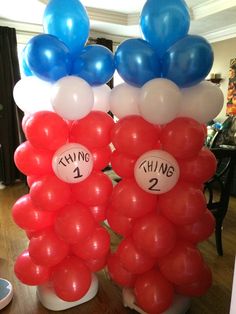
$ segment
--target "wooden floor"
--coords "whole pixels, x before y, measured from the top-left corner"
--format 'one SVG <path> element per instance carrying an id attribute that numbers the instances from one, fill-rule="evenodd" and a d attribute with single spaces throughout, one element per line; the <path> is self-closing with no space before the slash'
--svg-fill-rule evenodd
<path id="1" fill-rule="evenodd" d="M 27 190 L 25 186 L 21 184 L 17 184 L 12 187 L 8 187 L 0 191 L 0 257 L 0 277 L 6 278 L 13 284 L 14 290 L 14 294 L 13 301 L 0 313 L 25 314 L 36 314 L 55 313 L 46 309 L 38 302 L 34 287 L 30 287 L 22 284 L 16 279 L 13 270 L 14 262 L 16 258 L 27 246 L 28 241 L 23 231 L 14 224 L 11 217 L 11 208 L 15 201 L 22 195 L 26 194 Z M 235 254 L 236 244 L 236 198 L 231 198 L 230 205 L 224 225 L 223 236 L 224 257 L 217 256 L 215 246 L 215 241 L 213 236 L 207 241 L 201 244 L 201 250 L 208 264 L 213 271 L 214 283 L 208 294 L 200 298 L 193 299 L 191 308 L 188 314 L 228 314 L 230 306 L 232 283 Z M 85 314 L 130 314 L 135 312 L 123 307 L 120 290 L 107 277 L 104 271 L 98 273 L 99 279 L 99 291 L 96 297 L 87 303 L 71 309 L 61 312 L 54 312 L 57 313 L 72 314 L 76 313 Z"/>

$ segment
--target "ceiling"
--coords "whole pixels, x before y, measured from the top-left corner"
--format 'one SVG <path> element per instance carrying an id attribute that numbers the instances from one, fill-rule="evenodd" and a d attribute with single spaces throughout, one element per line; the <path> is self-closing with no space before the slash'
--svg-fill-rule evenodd
<path id="1" fill-rule="evenodd" d="M 127 37 L 141 37 L 139 25 L 139 15 L 146 0 L 80 0 L 87 9 L 90 17 L 91 31 L 104 33 L 111 37 L 111 36 Z M 191 16 L 191 24 L 190 33 L 200 35 L 206 38 L 211 42 L 213 42 L 236 37 L 236 0 L 186 0 L 190 10 Z M 43 14 L 47 0 L 0 0 L 0 25 L 7 26 L 15 25 L 16 29 L 21 28 L 20 31 L 24 31 L 24 26 L 28 33 L 31 29 L 37 31 L 42 31 L 42 20 Z"/>

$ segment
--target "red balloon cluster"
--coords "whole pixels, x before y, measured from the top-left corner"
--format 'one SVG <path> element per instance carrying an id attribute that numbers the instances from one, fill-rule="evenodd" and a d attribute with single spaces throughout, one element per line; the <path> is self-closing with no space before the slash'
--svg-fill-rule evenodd
<path id="1" fill-rule="evenodd" d="M 118 121 L 112 131 L 112 140 L 115 150 L 112 154 L 111 163 L 113 168 L 123 179 L 114 187 L 107 213 L 107 220 L 112 229 L 123 237 L 116 251 L 110 254 L 108 261 L 108 270 L 111 278 L 120 286 L 133 288 L 137 304 L 146 312 L 152 314 L 162 313 L 172 305 L 174 294 L 182 294 L 190 297 L 204 295 L 211 285 L 212 279 L 211 272 L 197 246 L 202 241 L 208 238 L 214 230 L 215 222 L 213 215 L 207 208 L 202 188 L 203 183 L 215 173 L 216 167 L 216 160 L 214 156 L 204 145 L 204 130 L 201 124 L 190 118 L 178 118 L 161 127 L 149 123 L 139 116 L 128 116 Z M 134 169 L 135 161 L 144 153 L 155 149 L 164 150 L 173 156 L 178 163 L 180 171 L 179 179 L 176 185 L 168 192 L 156 195 L 147 192 L 140 188 L 134 178 Z"/>
<path id="2" fill-rule="evenodd" d="M 92 273 L 100 270 L 106 265 L 110 247 L 110 236 L 106 229 L 101 226 L 101 222 L 105 221 L 108 202 L 113 189 L 111 180 L 101 171 L 110 162 L 111 154 L 110 144 L 111 140 L 111 133 L 114 123 L 111 117 L 103 112 L 92 111 L 83 119 L 71 122 L 64 120 L 53 112 L 43 111 L 32 114 L 24 122 L 24 130 L 27 141 L 17 148 L 15 154 L 15 163 L 19 170 L 25 174 L 30 187 L 29 193 L 17 200 L 12 209 L 13 218 L 16 224 L 25 231 L 29 239 L 29 246 L 17 259 L 15 263 L 15 275 L 26 285 L 40 285 L 51 280 L 57 296 L 66 301 L 77 301 L 86 294 L 91 284 Z M 55 175 L 52 166 L 52 159 L 55 151 L 67 143 L 78 143 L 83 145 L 93 154 L 93 171 L 85 180 L 78 183 L 68 183 L 61 180 Z"/>

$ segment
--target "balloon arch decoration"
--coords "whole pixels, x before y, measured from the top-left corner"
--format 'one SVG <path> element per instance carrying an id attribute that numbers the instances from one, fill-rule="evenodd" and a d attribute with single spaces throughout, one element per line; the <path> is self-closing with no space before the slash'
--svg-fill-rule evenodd
<path id="1" fill-rule="evenodd" d="M 25 47 L 22 62 L 25 75 L 14 87 L 14 101 L 25 113 L 22 125 L 27 140 L 15 150 L 15 163 L 19 170 L 26 175 L 30 191 L 14 203 L 12 213 L 15 223 L 26 232 L 30 245 L 16 258 L 14 270 L 17 277 L 23 284 L 38 286 L 39 297 L 44 305 L 48 306 L 43 287 L 50 286 L 61 309 L 85 302 L 96 295 L 98 284 L 96 272 L 106 267 L 111 279 L 122 288 L 124 292 L 132 294 L 139 309 L 147 313 L 164 313 L 175 306 L 176 297 L 184 300 L 205 294 L 211 285 L 212 279 L 211 272 L 198 248 L 198 243 L 208 238 L 214 230 L 214 218 L 207 208 L 203 192 L 203 183 L 214 174 L 216 167 L 215 157 L 204 145 L 206 134 L 205 124 L 219 113 L 223 105 L 223 95 L 218 87 L 204 80 L 213 65 L 213 54 L 210 44 L 202 37 L 188 34 L 191 19 L 184 0 L 147 0 L 139 17 L 143 38 L 128 39 L 120 44 L 114 55 L 105 47 L 98 45 L 85 45 L 89 34 L 89 19 L 86 11 L 80 0 L 51 0 L 46 7 L 43 19 L 44 33 L 33 37 Z M 110 251 L 110 236 L 106 225 L 123 237 L 115 251 Z M 111 90 L 106 84 L 112 77 L 116 69 L 125 82 Z M 103 170 L 109 164 L 121 179 L 115 186 Z M 119 120 L 115 123 L 107 111 L 112 112 Z"/>

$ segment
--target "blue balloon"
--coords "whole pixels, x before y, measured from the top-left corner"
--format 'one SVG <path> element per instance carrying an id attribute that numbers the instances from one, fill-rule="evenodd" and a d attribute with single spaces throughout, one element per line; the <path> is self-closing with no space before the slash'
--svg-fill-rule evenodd
<path id="1" fill-rule="evenodd" d="M 119 45 L 116 51 L 115 56 L 115 65 L 117 70 L 119 74 L 123 79 L 127 83 L 135 86 L 140 87 L 150 80 L 161 76 L 161 68 L 160 63 L 158 57 L 156 53 L 149 43 L 144 40 L 140 39 L 128 39 Z"/>
<path id="2" fill-rule="evenodd" d="M 89 35 L 89 30 L 90 26 L 89 22 L 89 18 L 86 10 L 79 0 L 51 0 L 47 6 L 45 10 L 43 20 L 44 32 L 48 34 L 54 35 L 64 42 L 70 50 L 70 54 L 76 54 L 80 52 L 84 47 Z"/>
<path id="3" fill-rule="evenodd" d="M 43 80 L 49 81 L 53 82 L 61 78 L 70 74 L 71 68 L 71 56 L 67 47 L 64 43 L 54 36 L 45 34 L 34 36 L 29 42 L 26 47 L 25 52 L 26 62 L 33 74 Z"/>
<path id="4" fill-rule="evenodd" d="M 112 52 L 107 48 L 103 46 L 99 45 L 89 45 L 84 48 L 79 56 L 75 58 L 72 65 L 72 69 L 71 74 L 78 76 L 82 78 L 88 82 L 91 86 L 101 85 L 107 83 L 111 79 L 113 75 L 115 70 L 114 59 Z"/>
<path id="5" fill-rule="evenodd" d="M 207 76 L 210 71 L 213 64 L 214 58 L 213 50 L 207 40 L 202 37 L 195 35 L 187 35 L 186 37 L 180 40 L 171 47 L 168 50 L 164 56 L 162 65 L 163 67 L 163 77 L 173 81 L 180 87 L 188 87 L 197 84 L 203 80 Z"/>
<path id="6" fill-rule="evenodd" d="M 23 72 L 25 76 L 33 76 L 33 74 L 28 65 L 26 61 L 25 54 L 25 49 L 27 48 L 24 48 L 21 55 L 20 61 L 20 65 L 21 69 Z"/>
<path id="7" fill-rule="evenodd" d="M 187 5 L 184 0 L 147 0 L 146 4 L 145 4 L 141 13 L 140 20 L 140 24 L 144 37 L 155 49 L 160 57 L 162 57 L 166 50 L 177 41 L 187 35 L 189 29 L 190 23 L 190 16 Z"/>

